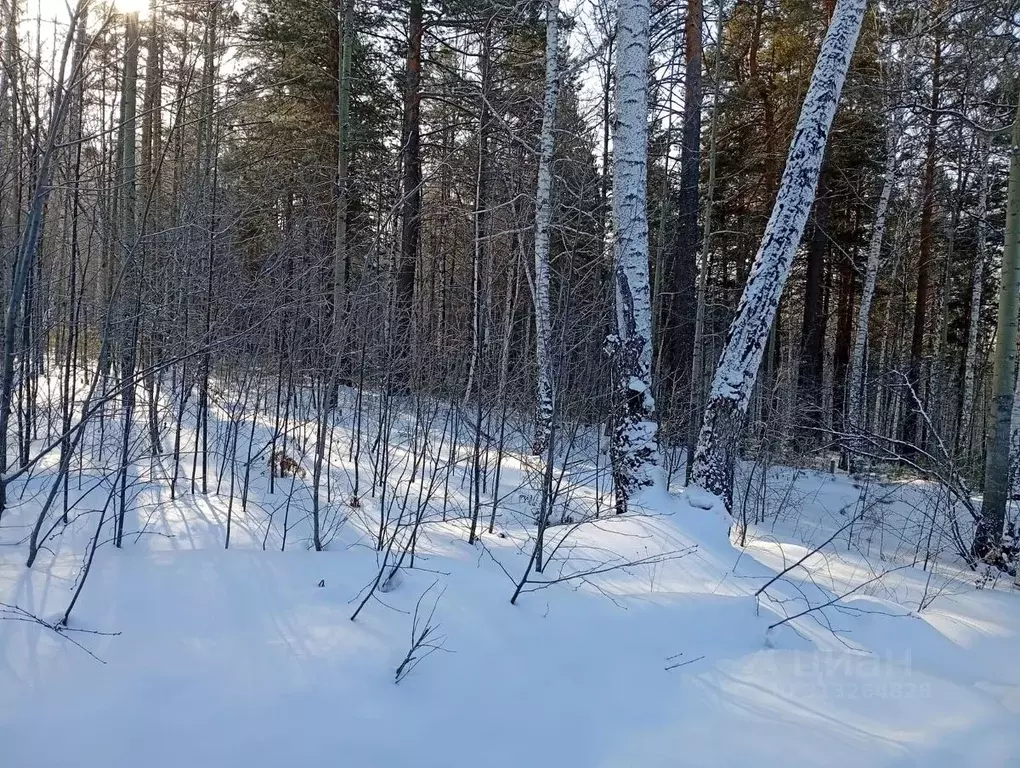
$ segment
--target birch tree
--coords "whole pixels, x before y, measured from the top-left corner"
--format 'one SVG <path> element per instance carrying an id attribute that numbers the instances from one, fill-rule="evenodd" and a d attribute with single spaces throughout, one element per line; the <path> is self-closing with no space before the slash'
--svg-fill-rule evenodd
<path id="1" fill-rule="evenodd" d="M 1020 301 L 1020 108 L 1014 119 L 1010 147 L 1010 164 L 1004 247 L 1002 261 L 994 362 L 993 385 L 989 416 L 991 428 L 987 438 L 982 513 L 976 529 L 972 549 L 975 558 L 989 562 L 998 562 L 1001 556 L 1001 546 L 1009 487 L 1009 455 L 1011 422 L 1014 399 L 1014 375 L 1017 353 L 1017 318 Z"/>
<path id="2" fill-rule="evenodd" d="M 558 89 L 558 0 L 546 0 L 546 77 L 536 197 L 535 228 L 535 284 L 534 288 L 538 397 L 535 433 L 532 449 L 534 456 L 542 455 L 547 448 L 551 432 L 554 404 L 553 376 L 550 346 L 551 334 L 549 270 L 550 240 L 553 210 L 552 206 L 553 164 L 555 148 L 555 129 Z"/>
<path id="3" fill-rule="evenodd" d="M 839 0 L 820 51 L 795 131 L 773 210 L 726 340 L 713 381 L 694 458 L 692 481 L 722 498 L 728 510 L 732 507 L 733 469 L 739 437 L 768 337 L 812 204 L 827 141 L 866 8 L 866 0 Z"/>
<path id="4" fill-rule="evenodd" d="M 647 168 L 647 73 L 649 53 L 649 0 L 622 0 L 618 10 L 617 33 L 617 109 L 613 137 L 613 206 L 615 227 L 614 280 L 616 311 L 616 336 L 611 340 L 616 368 L 614 428 L 612 458 L 617 513 L 625 512 L 634 493 L 654 483 L 658 464 L 657 426 L 651 384 L 652 341 L 651 336 L 652 311 L 648 256 L 648 229 L 646 207 Z"/>
<path id="5" fill-rule="evenodd" d="M 865 432 L 867 424 L 866 404 L 867 376 L 866 356 L 870 323 L 870 315 L 878 280 L 882 248 L 890 202 L 896 182 L 897 154 L 903 128 L 901 110 L 893 107 L 886 130 L 885 143 L 886 155 L 882 178 L 883 182 L 875 212 L 875 218 L 868 246 L 868 257 L 865 268 L 848 373 L 847 413 L 846 424 L 849 432 Z M 897 78 L 899 87 L 897 92 L 902 92 L 909 65 L 913 58 L 914 49 L 913 40 L 908 44 Z M 921 13 L 915 16 L 912 35 L 920 32 Z M 852 469 L 856 455 L 851 451 L 848 463 Z M 891 56 L 891 45 L 888 52 Z"/>

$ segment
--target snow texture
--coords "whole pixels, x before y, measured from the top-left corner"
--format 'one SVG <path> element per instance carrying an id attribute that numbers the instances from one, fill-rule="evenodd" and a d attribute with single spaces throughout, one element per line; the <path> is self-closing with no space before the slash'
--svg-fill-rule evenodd
<path id="1" fill-rule="evenodd" d="M 213 494 L 169 501 L 166 488 L 148 484 L 127 527 L 146 531 L 120 550 L 102 546 L 71 627 L 121 632 L 117 635 L 71 635 L 104 661 L 99 663 L 55 633 L 32 622 L 0 619 L 0 734 L 4 766 L 23 768 L 69 761 L 79 768 L 153 768 L 308 765 L 534 768 L 675 768 L 680 754 L 684 765 L 708 768 L 808 768 L 1012 766 L 1020 756 L 1014 726 L 1020 711 L 1020 595 L 967 585 L 945 564 L 929 572 L 909 567 L 912 542 L 898 538 L 927 525 L 917 503 L 925 484 L 882 487 L 897 494 L 854 533 L 814 556 L 811 551 L 846 523 L 845 511 L 861 493 L 848 478 L 779 468 L 769 480 L 785 501 L 768 508 L 768 523 L 751 527 L 744 552 L 731 546 L 724 517 L 691 508 L 715 500 L 648 489 L 635 497 L 646 513 L 551 529 L 553 539 L 567 538 L 547 570 L 548 580 L 602 563 L 658 558 L 656 562 L 542 587 L 509 606 L 510 579 L 525 567 L 529 529 L 501 518 L 498 534 L 468 547 L 463 519 L 431 523 L 422 538 L 419 560 L 353 623 L 349 614 L 379 566 L 369 531 L 353 516 L 328 552 L 310 552 L 301 496 L 295 497 L 288 551 L 263 551 L 262 513 L 286 495 L 260 487 L 246 513 L 237 512 L 235 546 L 222 550 L 226 500 Z M 80 575 L 80 552 L 95 522 L 85 510 L 54 538 L 35 569 L 26 571 L 15 547 L 38 504 L 15 508 L 0 538 L 0 601 L 49 619 L 59 614 Z M 394 671 L 406 655 L 415 605 L 433 613 L 445 644 L 395 686 Z M 853 590 L 838 604 L 769 630 L 783 618 Z M 802 557 L 804 564 L 755 599 L 754 592 Z M 379 512 L 376 500 L 364 500 L 364 515 Z M 919 602 L 934 591 L 939 594 L 920 612 Z M 86 491 L 86 507 L 103 493 Z"/>

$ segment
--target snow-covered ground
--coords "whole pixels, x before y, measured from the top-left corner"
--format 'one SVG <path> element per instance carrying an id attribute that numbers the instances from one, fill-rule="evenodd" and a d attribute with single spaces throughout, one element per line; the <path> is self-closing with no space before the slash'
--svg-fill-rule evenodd
<path id="1" fill-rule="evenodd" d="M 973 574 L 956 566 L 943 525 L 931 525 L 938 497 L 925 483 L 867 483 L 814 472 L 774 469 L 764 487 L 744 473 L 749 525 L 744 550 L 730 541 L 727 520 L 701 494 L 646 495 L 643 514 L 616 518 L 600 500 L 601 519 L 550 528 L 545 572 L 533 575 L 514 606 L 509 600 L 530 556 L 534 527 L 528 522 L 525 459 L 514 451 L 505 455 L 495 532 L 468 546 L 469 444 L 426 506 L 413 564 L 381 584 L 354 621 L 350 620 L 384 562 L 375 545 L 382 501 L 363 489 L 355 506 L 338 488 L 351 481 L 350 435 L 340 427 L 331 464 L 328 550 L 309 551 L 309 478 L 286 478 L 269 494 L 264 458 L 253 464 L 249 501 L 229 503 L 229 467 L 218 493 L 169 496 L 166 475 L 145 459 L 131 469 L 134 506 L 121 551 L 112 546 L 107 526 L 70 626 L 81 631 L 60 635 L 7 608 L 0 623 L 0 766 L 71 764 L 80 768 L 133 766 L 577 766 L 1020 766 L 1020 596 L 1003 583 L 976 590 Z M 0 602 L 53 622 L 71 599 L 110 481 L 84 470 L 72 478 L 72 523 L 57 527 L 32 571 L 24 568 L 26 538 L 53 466 L 36 473 L 0 524 Z M 604 477 L 581 453 L 561 497 L 591 515 Z M 446 463 L 392 482 L 391 534 L 402 494 L 414 501 Z M 391 457 L 398 467 L 417 438 L 397 421 Z M 411 671 L 394 683 L 414 636 L 431 626 Z M 492 486 L 482 498 L 482 529 L 487 528 Z M 771 579 L 827 541 L 824 547 L 770 585 Z M 190 491 L 190 454 L 177 487 Z M 367 447 L 359 470 L 370 476 L 372 461 Z M 229 506 L 231 547 L 224 549 Z M 248 448 L 242 436 L 239 473 Z"/>

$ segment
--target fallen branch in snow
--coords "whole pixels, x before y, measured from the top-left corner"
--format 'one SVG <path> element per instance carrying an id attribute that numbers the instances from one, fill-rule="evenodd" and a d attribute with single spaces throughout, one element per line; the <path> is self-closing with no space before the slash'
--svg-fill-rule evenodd
<path id="1" fill-rule="evenodd" d="M 638 559 L 607 564 L 582 571 L 571 572 L 554 578 L 538 580 L 531 580 L 526 577 L 519 582 L 516 590 L 511 600 L 511 605 L 515 603 L 520 594 L 538 591 L 553 585 L 576 580 L 584 580 L 592 576 L 601 575 L 615 571 L 645 565 L 653 565 L 681 558 L 696 551 L 698 546 L 694 545 L 686 549 L 667 552 Z M 530 588 L 524 587 L 531 584 Z"/>
<path id="2" fill-rule="evenodd" d="M 891 490 L 866 506 L 862 506 L 858 512 L 850 517 L 846 523 L 839 528 L 828 538 L 820 544 L 806 553 L 798 560 L 785 568 L 768 581 L 753 594 L 756 599 L 773 584 L 795 569 L 799 567 L 814 555 L 820 554 L 823 549 L 830 544 L 842 533 L 864 518 L 866 514 L 872 507 L 893 495 L 896 490 Z M 848 509 L 852 505 L 847 505 L 842 511 Z"/>
<path id="3" fill-rule="evenodd" d="M 810 606 L 801 612 L 788 616 L 781 620 L 770 625 L 766 631 L 770 631 L 786 623 L 833 605 L 852 595 L 867 586 L 882 579 L 888 574 L 913 566 L 907 565 L 903 565 L 883 571 L 863 582 L 847 592 L 840 595 L 836 595 L 826 602 L 815 606 Z M 826 623 L 829 629 L 835 633 L 831 626 Z"/>
<path id="4" fill-rule="evenodd" d="M 104 636 L 108 637 L 119 636 L 122 632 L 107 632 L 96 630 L 69 627 L 62 623 L 53 623 L 45 620 L 16 605 L 0 602 L 0 620 L 20 621 L 37 624 L 58 634 L 99 662 L 104 664 L 107 663 L 68 634 L 75 633 Z"/>
<path id="5" fill-rule="evenodd" d="M 689 660 L 668 665 L 664 668 L 666 672 L 669 671 L 692 664 L 705 658 L 705 654 Z M 667 658 L 667 662 L 684 655 L 681 653 Z"/>
<path id="6" fill-rule="evenodd" d="M 438 579 L 428 587 L 417 600 L 412 624 L 411 645 L 407 653 L 395 672 L 395 683 L 399 683 L 406 678 L 420 662 L 436 651 L 452 652 L 444 647 L 447 636 L 437 634 L 441 625 L 432 623 L 437 606 L 445 591 L 445 586 L 437 596 L 427 617 L 422 621 L 421 605 L 424 598 L 437 585 Z"/>

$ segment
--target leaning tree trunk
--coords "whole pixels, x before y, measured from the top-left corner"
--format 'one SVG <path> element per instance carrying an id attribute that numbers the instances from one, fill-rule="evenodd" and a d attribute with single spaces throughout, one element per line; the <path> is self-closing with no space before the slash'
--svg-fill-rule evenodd
<path id="1" fill-rule="evenodd" d="M 830 129 L 861 26 L 867 0 L 839 0 L 820 52 L 792 142 L 773 211 L 728 335 L 716 372 L 694 458 L 693 482 L 720 496 L 729 510 L 732 504 L 733 465 L 739 436 L 779 301 L 810 211 Z"/>
<path id="2" fill-rule="evenodd" d="M 554 392 L 550 345 L 551 339 L 549 264 L 552 215 L 553 162 L 555 147 L 555 128 L 558 88 L 558 0 L 546 0 L 546 80 L 536 196 L 535 231 L 535 286 L 534 291 L 536 334 L 536 352 L 538 367 L 538 397 L 535 432 L 532 453 L 537 456 L 543 455 L 547 449 L 551 430 L 554 406 Z"/>
<path id="3" fill-rule="evenodd" d="M 658 461 L 657 426 L 651 385 L 651 298 L 648 257 L 648 230 L 646 209 L 647 159 L 647 71 L 649 52 L 649 0 L 622 0 L 619 5 L 617 29 L 617 110 L 614 134 L 613 172 L 613 205 L 616 230 L 614 279 L 615 285 L 617 333 L 613 340 L 615 360 L 615 416 L 612 456 L 617 513 L 626 512 L 629 501 L 638 490 L 654 483 Z"/>
<path id="4" fill-rule="evenodd" d="M 1010 149 L 1010 165 L 1004 251 L 1002 261 L 993 378 L 993 389 L 990 408 L 991 431 L 987 439 L 982 512 L 974 537 L 972 553 L 976 558 L 988 561 L 999 561 L 1009 483 L 1009 456 L 1011 421 L 1014 397 L 1014 375 L 1017 353 L 1017 318 L 1020 301 L 1020 108 L 1014 120 Z"/>

